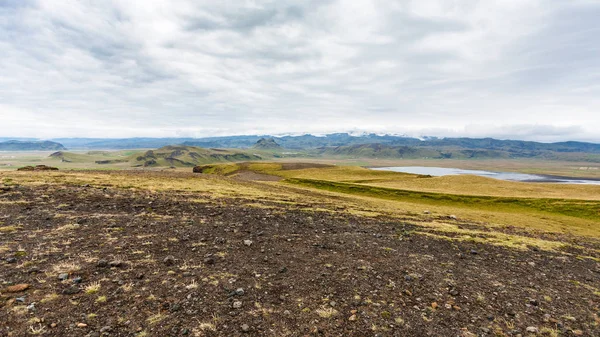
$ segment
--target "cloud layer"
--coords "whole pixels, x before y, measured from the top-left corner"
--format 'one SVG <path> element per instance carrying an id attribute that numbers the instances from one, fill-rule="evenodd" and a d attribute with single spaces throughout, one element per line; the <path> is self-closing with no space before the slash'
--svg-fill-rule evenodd
<path id="1" fill-rule="evenodd" d="M 596 41 L 600 30 L 600 0 L 515 0 L 499 1 L 447 0 L 381 1 L 376 0 L 240 1 L 155 0 L 103 1 L 0 0 L 0 135 L 44 137 L 69 136 L 110 137 L 143 136 L 203 136 L 252 133 L 271 134 L 308 132 L 363 131 L 451 136 L 489 136 L 550 141 L 568 139 L 600 141 L 600 44 Z"/>

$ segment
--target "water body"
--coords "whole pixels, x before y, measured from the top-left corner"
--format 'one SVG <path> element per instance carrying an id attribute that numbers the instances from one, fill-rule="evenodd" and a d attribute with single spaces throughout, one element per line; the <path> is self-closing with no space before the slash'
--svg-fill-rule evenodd
<path id="1" fill-rule="evenodd" d="M 501 180 L 525 182 L 559 183 L 582 184 L 587 184 L 600 185 L 600 180 L 576 178 L 542 175 L 529 174 L 509 172 L 500 172 L 477 170 L 469 170 L 453 168 L 411 166 L 409 167 L 393 167 L 373 168 L 376 170 L 390 171 L 424 175 L 438 176 L 455 175 L 473 175 L 492 178 Z"/>

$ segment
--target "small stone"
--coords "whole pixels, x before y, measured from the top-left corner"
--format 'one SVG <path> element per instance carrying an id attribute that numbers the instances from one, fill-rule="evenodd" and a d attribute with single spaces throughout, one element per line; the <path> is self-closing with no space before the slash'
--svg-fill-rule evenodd
<path id="1" fill-rule="evenodd" d="M 450 215 L 449 218 L 455 220 L 457 219 L 457 216 L 455 215 Z"/>
<path id="2" fill-rule="evenodd" d="M 52 328 L 54 328 L 58 325 L 55 323 L 51 323 L 50 326 Z"/>
<path id="3" fill-rule="evenodd" d="M 74 284 L 78 284 L 82 282 L 82 278 L 80 277 L 76 277 L 72 280 Z"/>
<path id="4" fill-rule="evenodd" d="M 250 328 L 248 324 L 242 324 L 241 327 L 242 332 L 249 332 Z"/>
<path id="5" fill-rule="evenodd" d="M 531 299 L 530 298 L 529 303 L 534 306 L 538 306 L 539 304 L 539 302 L 535 299 Z"/>
<path id="6" fill-rule="evenodd" d="M 450 290 L 449 293 L 450 295 L 455 297 L 459 295 L 461 293 L 456 289 L 454 288 Z"/>
<path id="7" fill-rule="evenodd" d="M 16 263 L 17 261 L 17 259 L 13 257 L 10 257 L 6 259 L 6 262 L 9 263 Z"/>
<path id="8" fill-rule="evenodd" d="M 426 210 L 422 213 L 426 214 L 430 214 L 430 211 L 428 210 Z"/>
<path id="9" fill-rule="evenodd" d="M 477 255 L 478 253 L 478 251 L 474 249 L 471 249 L 470 252 L 472 255 Z"/>
<path id="10" fill-rule="evenodd" d="M 28 305 L 27 308 L 30 312 L 31 311 L 35 310 L 35 303 L 32 303 Z"/>
<path id="11" fill-rule="evenodd" d="M 77 323 L 76 326 L 80 328 L 83 328 L 88 326 L 87 324 L 83 323 Z"/>
<path id="12" fill-rule="evenodd" d="M 287 267 L 283 267 L 279 269 L 279 273 L 283 273 L 287 272 Z"/>
<path id="13" fill-rule="evenodd" d="M 212 257 L 208 257 L 204 259 L 204 263 L 208 265 L 214 265 L 215 263 L 215 259 Z"/>
<path id="14" fill-rule="evenodd" d="M 110 262 L 107 264 L 111 267 L 119 267 L 123 266 L 123 262 L 119 260 L 115 260 Z"/>
<path id="15" fill-rule="evenodd" d="M 249 246 L 251 246 L 253 242 L 252 240 L 244 240 L 244 245 Z"/>
<path id="16" fill-rule="evenodd" d="M 19 292 L 27 290 L 30 286 L 29 284 L 18 284 L 16 285 L 10 286 L 6 288 L 6 292 L 12 293 Z"/>
<path id="17" fill-rule="evenodd" d="M 96 265 L 97 265 L 97 267 L 103 268 L 108 267 L 108 261 L 102 259 L 98 261 Z"/>
<path id="18" fill-rule="evenodd" d="M 100 329 L 100 333 L 110 332 L 113 329 L 109 326 L 105 326 Z"/>
<path id="19" fill-rule="evenodd" d="M 71 295 L 79 293 L 81 291 L 79 287 L 76 286 L 72 286 L 65 289 L 64 289 L 62 293 L 66 295 Z"/>
<path id="20" fill-rule="evenodd" d="M 240 301 L 234 301 L 232 305 L 233 308 L 236 309 L 240 309 L 242 306 L 242 302 Z"/>
<path id="21" fill-rule="evenodd" d="M 526 328 L 526 332 L 531 333 L 538 333 L 539 329 L 537 327 L 531 326 Z"/>
<path id="22" fill-rule="evenodd" d="M 239 288 L 235 290 L 235 295 L 240 296 L 244 295 L 245 292 L 243 288 Z"/>
<path id="23" fill-rule="evenodd" d="M 24 303 L 25 301 L 25 297 L 18 297 L 14 300 L 16 300 L 16 302 Z"/>
<path id="24" fill-rule="evenodd" d="M 355 321 L 357 320 L 357 316 L 355 314 L 351 315 L 348 319 L 350 321 Z"/>
<path id="25" fill-rule="evenodd" d="M 66 280 L 67 278 L 68 280 L 69 275 L 66 273 L 61 273 L 60 275 L 59 273 L 58 279 L 62 281 Z"/>
<path id="26" fill-rule="evenodd" d="M 165 257 L 163 261 L 164 264 L 168 266 L 174 265 L 175 263 L 175 257 L 170 255 L 166 257 Z"/>

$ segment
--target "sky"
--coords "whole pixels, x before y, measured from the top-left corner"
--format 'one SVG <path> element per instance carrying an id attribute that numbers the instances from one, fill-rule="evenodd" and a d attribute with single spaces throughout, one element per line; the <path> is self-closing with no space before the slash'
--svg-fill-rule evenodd
<path id="1" fill-rule="evenodd" d="M 400 0 L 396 1 L 356 0 L 251 1 L 247 0 L 0 0 L 0 137 L 200 137 L 242 134 L 287 134 L 343 132 L 442 136 L 488 137 L 545 141 L 580 140 L 600 143 L 600 0 Z"/>

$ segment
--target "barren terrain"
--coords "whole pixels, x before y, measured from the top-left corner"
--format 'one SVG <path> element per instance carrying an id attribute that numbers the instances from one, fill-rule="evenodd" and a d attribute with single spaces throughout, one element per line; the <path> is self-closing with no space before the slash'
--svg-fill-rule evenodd
<path id="1" fill-rule="evenodd" d="M 1 336 L 229 336 L 593 336 L 599 335 L 600 273 L 598 242 L 592 238 L 526 233 L 535 242 L 572 242 L 553 249 L 533 244 L 522 250 L 476 240 L 454 240 L 452 233 L 434 229 L 432 222 L 485 233 L 489 228 L 438 214 L 420 217 L 351 215 L 341 202 L 330 204 L 318 202 L 322 196 L 284 204 L 261 198 L 237 198 L 196 191 L 164 191 L 94 183 L 99 175 L 104 179 L 177 179 L 178 173 L 119 173 L 79 173 L 79 183 L 45 172 L 20 182 L 6 178 L 0 188 Z M 254 182 L 258 186 L 273 190 L 273 183 Z M 505 228 L 505 232 L 520 235 L 517 229 Z M 192 179 L 215 180 L 199 175 Z"/>

